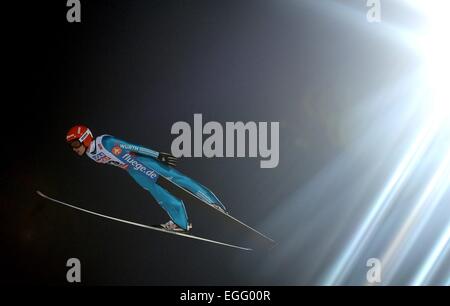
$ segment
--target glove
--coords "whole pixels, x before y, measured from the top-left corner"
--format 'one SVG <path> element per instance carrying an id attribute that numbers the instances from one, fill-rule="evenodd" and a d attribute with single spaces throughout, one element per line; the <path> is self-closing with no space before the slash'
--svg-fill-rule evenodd
<path id="1" fill-rule="evenodd" d="M 157 158 L 160 161 L 170 166 L 175 167 L 177 163 L 178 159 L 170 154 L 162 152 L 159 152 L 159 154 Z"/>

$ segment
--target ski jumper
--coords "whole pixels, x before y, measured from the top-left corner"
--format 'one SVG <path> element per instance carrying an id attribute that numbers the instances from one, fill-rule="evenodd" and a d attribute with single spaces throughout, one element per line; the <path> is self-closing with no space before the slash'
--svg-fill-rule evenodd
<path id="1" fill-rule="evenodd" d="M 224 209 L 225 208 L 218 198 L 207 188 L 194 180 L 186 176 L 172 167 L 157 160 L 159 153 L 150 149 L 123 141 L 109 135 L 103 135 L 96 138 L 90 145 L 86 152 L 87 156 L 96 162 L 116 166 L 126 170 L 133 179 L 142 187 L 150 192 L 160 206 L 164 209 L 175 224 L 186 230 L 188 226 L 188 216 L 183 201 L 177 198 L 157 183 L 159 176 L 162 176 L 179 186 L 189 191 L 210 205 L 218 205 Z"/>

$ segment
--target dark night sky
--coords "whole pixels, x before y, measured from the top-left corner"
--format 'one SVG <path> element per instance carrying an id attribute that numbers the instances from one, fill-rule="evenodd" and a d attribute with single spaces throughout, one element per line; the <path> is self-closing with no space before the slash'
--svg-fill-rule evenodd
<path id="1" fill-rule="evenodd" d="M 413 57 L 394 41 L 387 39 L 379 28 L 366 22 L 364 1 L 348 1 L 350 8 L 358 18 L 353 21 L 310 1 L 82 1 L 82 24 L 68 24 L 65 19 L 65 1 L 34 1 L 6 12 L 16 21 L 9 23 L 9 60 L 13 67 L 10 74 L 14 85 L 9 114 L 3 113 L 7 125 L 8 152 L 13 151 L 2 171 L 1 235 L 5 246 L 2 250 L 2 282 L 65 284 L 65 261 L 70 257 L 79 257 L 83 266 L 83 282 L 89 284 L 232 285 L 291 284 L 314 282 L 314 275 L 284 277 L 293 263 L 306 267 L 319 249 L 313 245 L 323 237 L 318 233 L 304 251 L 282 263 L 274 274 L 260 275 L 270 254 L 263 252 L 246 253 L 148 231 L 82 214 L 37 198 L 34 191 L 39 189 L 59 199 L 114 216 L 149 224 L 165 221 L 166 217 L 148 193 L 143 190 L 124 172 L 75 156 L 64 142 L 65 132 L 75 123 L 89 125 L 95 136 L 106 133 L 161 151 L 169 151 L 173 137 L 169 128 L 177 121 L 193 122 L 193 113 L 202 113 L 205 121 L 280 121 L 280 165 L 274 169 L 259 169 L 259 159 L 187 158 L 180 162 L 179 169 L 212 189 L 230 209 L 233 215 L 271 236 L 282 245 L 294 219 L 276 227 L 264 228 L 273 212 L 292 194 L 317 174 L 324 164 L 348 149 L 348 144 L 362 136 L 367 125 L 378 120 L 383 113 L 375 108 L 370 114 L 352 112 L 362 100 L 414 68 Z M 199 234 L 211 237 L 207 231 L 216 225 L 201 208 L 187 206 Z M 386 9 L 386 18 L 408 25 L 409 20 L 393 7 Z M 361 161 L 354 164 L 354 174 L 365 167 Z M 307 218 L 308 210 L 292 211 Z M 328 202 L 321 207 L 340 204 Z"/>

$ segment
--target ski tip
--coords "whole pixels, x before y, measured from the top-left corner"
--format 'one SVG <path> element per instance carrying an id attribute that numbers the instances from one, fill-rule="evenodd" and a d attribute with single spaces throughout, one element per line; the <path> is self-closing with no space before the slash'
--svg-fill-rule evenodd
<path id="1" fill-rule="evenodd" d="M 50 198 L 39 190 L 36 190 L 36 194 L 41 197 L 44 198 L 48 199 Z"/>

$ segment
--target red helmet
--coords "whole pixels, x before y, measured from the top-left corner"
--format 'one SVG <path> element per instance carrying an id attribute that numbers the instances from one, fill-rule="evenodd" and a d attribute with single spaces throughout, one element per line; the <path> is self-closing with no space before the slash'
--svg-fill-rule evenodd
<path id="1" fill-rule="evenodd" d="M 86 126 L 80 125 L 76 125 L 69 130 L 66 135 L 66 140 L 69 144 L 70 143 L 76 140 L 80 142 L 82 144 L 87 148 L 88 148 L 94 138 L 92 132 Z"/>

